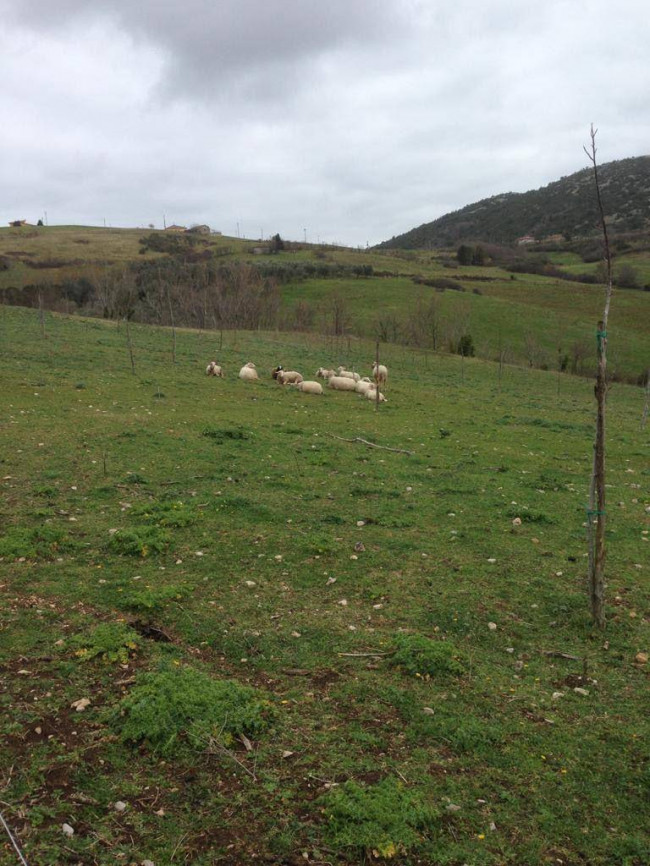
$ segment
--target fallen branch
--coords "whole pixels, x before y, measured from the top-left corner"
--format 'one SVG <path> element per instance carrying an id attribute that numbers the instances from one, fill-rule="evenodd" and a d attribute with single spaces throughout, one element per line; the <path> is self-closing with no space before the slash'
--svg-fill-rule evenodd
<path id="1" fill-rule="evenodd" d="M 541 650 L 541 654 L 546 656 L 566 659 L 574 661 L 579 661 L 582 659 L 576 656 L 559 651 L 553 651 Z"/>
<path id="2" fill-rule="evenodd" d="M 401 453 L 409 455 L 413 455 L 415 452 L 407 450 L 389 447 L 373 443 L 360 437 L 356 437 L 351 439 L 337 436 L 333 434 L 326 434 L 333 438 L 342 441 L 352 443 L 360 443 L 372 448 L 390 451 L 390 452 Z"/>

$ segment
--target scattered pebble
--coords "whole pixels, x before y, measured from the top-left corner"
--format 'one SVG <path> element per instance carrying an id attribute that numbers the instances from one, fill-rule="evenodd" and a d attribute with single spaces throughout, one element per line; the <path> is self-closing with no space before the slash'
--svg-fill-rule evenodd
<path id="1" fill-rule="evenodd" d="M 78 712 L 83 712 L 91 704 L 91 700 L 87 698 L 83 698 L 73 702 L 69 705 Z"/>
<path id="2" fill-rule="evenodd" d="M 461 810 L 461 808 L 458 804 L 451 803 L 447 805 L 446 810 L 453 813 Z"/>
<path id="3" fill-rule="evenodd" d="M 75 831 L 73 827 L 66 823 L 64 823 L 61 828 L 64 835 L 68 837 L 72 837 L 73 836 Z"/>
<path id="4" fill-rule="evenodd" d="M 427 715 L 434 715 L 435 713 L 434 709 L 430 707 L 426 706 L 424 707 L 423 708 L 423 713 Z"/>
<path id="5" fill-rule="evenodd" d="M 522 522 L 521 518 L 517 517 L 512 520 L 512 525 L 515 526 L 519 526 L 523 523 Z"/>
<path id="6" fill-rule="evenodd" d="M 493 622 L 489 622 L 488 625 L 488 627 L 490 631 L 494 631 L 497 630 L 497 624 Z"/>
<path id="7" fill-rule="evenodd" d="M 342 606 L 347 606 L 348 604 L 348 603 L 347 599 L 342 599 L 337 603 Z"/>
<path id="8" fill-rule="evenodd" d="M 586 689 L 579 687 L 574 687 L 573 691 L 577 694 L 584 696 L 588 696 L 590 692 Z"/>
<path id="9" fill-rule="evenodd" d="M 116 801 L 113 805 L 113 807 L 115 811 L 120 813 L 125 812 L 127 808 L 127 804 L 125 802 L 121 801 Z"/>
<path id="10" fill-rule="evenodd" d="M 635 657 L 635 663 L 640 664 L 638 665 L 643 665 L 648 663 L 648 657 L 649 659 L 648 653 L 644 652 L 638 652 Z"/>

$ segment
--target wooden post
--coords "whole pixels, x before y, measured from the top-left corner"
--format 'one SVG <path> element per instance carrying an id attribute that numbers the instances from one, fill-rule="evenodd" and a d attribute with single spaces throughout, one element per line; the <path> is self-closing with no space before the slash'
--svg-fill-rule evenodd
<path id="1" fill-rule="evenodd" d="M 378 382 L 379 374 L 379 338 L 376 341 L 376 356 L 375 361 L 376 365 L 375 370 L 375 386 L 376 384 L 375 392 L 376 390 L 375 399 L 375 411 L 378 411 L 380 403 L 380 399 L 379 380 Z"/>

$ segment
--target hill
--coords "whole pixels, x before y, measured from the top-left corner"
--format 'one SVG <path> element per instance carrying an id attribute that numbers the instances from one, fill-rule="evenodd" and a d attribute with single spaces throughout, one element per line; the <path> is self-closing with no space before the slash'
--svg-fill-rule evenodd
<path id="1" fill-rule="evenodd" d="M 0 350 L 4 420 L 0 427 L 0 746 L 3 815 L 31 864 L 253 864 L 428 864 L 641 866 L 650 862 L 648 835 L 643 829 L 648 783 L 647 632 L 648 435 L 640 430 L 641 396 L 626 384 L 611 389 L 608 422 L 608 629 L 604 635 L 591 629 L 585 585 L 585 510 L 593 440 L 593 384 L 570 376 L 558 394 L 555 374 L 510 367 L 498 387 L 494 365 L 480 361 L 384 348 L 391 375 L 387 403 L 379 409 L 349 393 L 310 397 L 276 385 L 268 373 L 279 359 L 303 371 L 344 363 L 367 372 L 374 345 L 307 335 L 240 331 L 226 333 L 217 358 L 227 371 L 224 381 L 205 377 L 205 363 L 217 352 L 214 332 L 178 330 L 176 344 L 167 328 L 53 314 L 7 306 L 0 310 Z M 248 359 L 258 364 L 262 379 L 254 385 L 237 380 L 237 369 Z M 0 862 L 17 862 L 5 837 Z"/>
<path id="2" fill-rule="evenodd" d="M 513 243 L 521 236 L 530 236 L 540 240 L 556 234 L 567 238 L 588 236 L 598 232 L 598 216 L 592 169 L 586 168 L 539 189 L 522 193 L 507 193 L 479 201 L 382 243 L 378 248 L 426 249 L 452 247 L 465 240 L 499 243 Z M 606 213 L 613 231 L 619 233 L 650 229 L 650 155 L 605 163 L 599 167 L 602 194 Z"/>
<path id="3" fill-rule="evenodd" d="M 592 261 L 571 250 L 547 253 L 549 269 L 523 247 L 516 255 L 536 261 L 535 273 L 513 272 L 499 266 L 462 266 L 446 252 L 390 250 L 357 250 L 291 243 L 275 254 L 256 242 L 218 236 L 192 238 L 161 232 L 64 226 L 0 230 L 0 302 L 83 315 L 161 325 L 186 326 L 212 330 L 273 329 L 306 333 L 315 341 L 321 333 L 338 339 L 367 338 L 445 353 L 464 353 L 515 364 L 590 373 L 594 359 L 594 327 L 602 310 L 602 288 L 597 282 L 598 252 Z M 612 305 L 609 364 L 612 375 L 635 383 L 649 366 L 650 291 L 618 291 Z M 616 274 L 626 265 L 635 273 L 638 289 L 650 284 L 650 253 L 635 243 L 616 257 Z M 586 275 L 591 282 L 575 282 Z"/>

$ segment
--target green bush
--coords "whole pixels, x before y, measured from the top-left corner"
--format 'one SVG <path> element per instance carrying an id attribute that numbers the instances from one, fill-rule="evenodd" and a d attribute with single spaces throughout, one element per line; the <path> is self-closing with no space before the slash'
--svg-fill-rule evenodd
<path id="1" fill-rule="evenodd" d="M 137 649 L 141 642 L 139 635 L 132 629 L 123 623 L 104 623 L 99 625 L 87 635 L 75 635 L 70 642 L 71 647 L 76 648 L 75 655 L 85 661 L 95 658 L 108 662 L 118 662 L 124 664 L 128 661 L 130 652 Z"/>
<path id="2" fill-rule="evenodd" d="M 405 789 L 401 783 L 391 778 L 387 778 L 372 786 L 361 785 L 353 781 L 332 789 L 319 802 L 323 807 L 327 822 L 325 833 L 328 843 L 337 848 L 354 849 L 360 854 L 377 859 L 388 859 L 410 852 L 419 845 L 424 831 L 435 823 L 438 817 L 434 809 L 425 803 L 421 794 L 416 791 Z"/>
<path id="3" fill-rule="evenodd" d="M 29 529 L 18 527 L 11 528 L 7 534 L 0 539 L 0 557 L 34 559 L 50 559 L 60 554 L 74 549 L 75 544 L 63 529 L 47 526 L 43 526 L 33 529 Z"/>
<path id="4" fill-rule="evenodd" d="M 146 588 L 120 596 L 116 603 L 121 609 L 133 611 L 139 613 L 150 613 L 162 610 L 168 601 L 181 601 L 187 594 L 187 588 L 174 584 L 158 588 Z"/>
<path id="5" fill-rule="evenodd" d="M 463 674 L 465 670 L 465 665 L 460 652 L 451 641 L 434 640 L 418 634 L 398 635 L 395 641 L 395 651 L 389 660 L 392 665 L 400 667 L 407 673 L 413 676 L 458 676 Z"/>
<path id="6" fill-rule="evenodd" d="M 193 524 L 197 517 L 197 509 L 193 506 L 178 500 L 166 502 L 154 502 L 134 505 L 130 512 L 130 516 L 138 518 L 148 524 L 153 524 L 158 526 L 179 528 Z"/>
<path id="7" fill-rule="evenodd" d="M 123 741 L 135 743 L 144 742 L 163 755 L 173 753 L 184 740 L 196 749 L 206 749 L 211 739 L 229 747 L 235 738 L 243 734 L 251 737 L 260 735 L 268 729 L 273 717 L 272 707 L 259 691 L 230 680 L 216 680 L 203 672 L 187 667 L 177 667 L 142 675 L 112 717 L 112 723 L 118 729 Z"/>
<path id="8" fill-rule="evenodd" d="M 155 526 L 146 526 L 133 529 L 121 529 L 111 536 L 108 545 L 110 551 L 122 555 L 145 557 L 154 554 L 164 552 L 171 540 L 169 534 Z"/>

